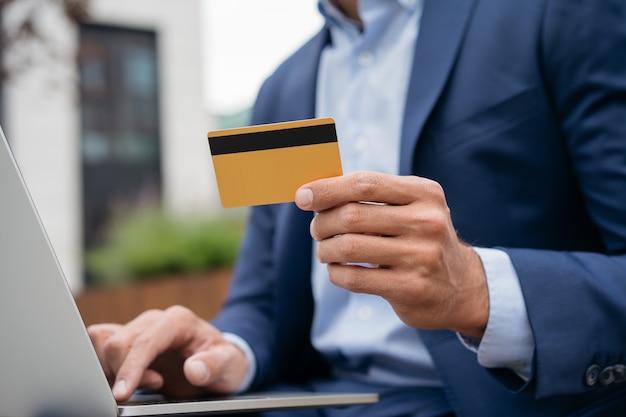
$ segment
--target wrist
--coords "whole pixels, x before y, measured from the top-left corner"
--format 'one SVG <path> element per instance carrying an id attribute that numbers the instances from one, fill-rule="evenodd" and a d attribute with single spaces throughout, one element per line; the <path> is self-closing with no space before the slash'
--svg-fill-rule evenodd
<path id="1" fill-rule="evenodd" d="M 465 245 L 464 250 L 466 254 L 465 271 L 463 275 L 463 279 L 467 284 L 464 288 L 462 296 L 465 301 L 461 304 L 465 307 L 459 309 L 460 316 L 459 323 L 463 323 L 456 331 L 472 339 L 479 340 L 483 337 L 486 329 L 489 317 L 489 295 L 486 276 L 480 257 L 471 247 Z"/>
<path id="2" fill-rule="evenodd" d="M 236 347 L 243 355 L 245 359 L 240 362 L 245 368 L 245 374 L 242 380 L 238 386 L 233 392 L 235 394 L 241 393 L 249 389 L 256 374 L 256 358 L 252 350 L 246 341 L 237 335 L 232 333 L 223 333 L 224 339 Z"/>

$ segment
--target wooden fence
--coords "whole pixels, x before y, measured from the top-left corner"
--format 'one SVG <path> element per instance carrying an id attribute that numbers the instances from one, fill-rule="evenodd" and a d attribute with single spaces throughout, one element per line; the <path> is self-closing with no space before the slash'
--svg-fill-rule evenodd
<path id="1" fill-rule="evenodd" d="M 77 304 L 86 325 L 98 323 L 126 323 L 147 309 L 163 309 L 173 305 L 184 305 L 192 310 L 201 317 L 208 319 L 212 318 L 218 312 L 222 305 L 230 284 L 231 270 L 221 270 L 203 274 L 180 277 L 165 277 L 111 287 L 90 287 L 75 296 Z"/>

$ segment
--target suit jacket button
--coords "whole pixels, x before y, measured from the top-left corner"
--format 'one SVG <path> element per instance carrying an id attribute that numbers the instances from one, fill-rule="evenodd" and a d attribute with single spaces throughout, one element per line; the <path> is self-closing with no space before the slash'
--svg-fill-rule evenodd
<path id="1" fill-rule="evenodd" d="M 607 366 L 600 372 L 599 379 L 600 384 L 605 386 L 610 384 L 614 382 L 615 379 L 614 368 L 613 366 Z"/>
<path id="2" fill-rule="evenodd" d="M 585 377 L 585 382 L 588 386 L 592 386 L 596 384 L 598 381 L 601 370 L 601 369 L 598 364 L 593 364 L 586 370 Z"/>
<path id="3" fill-rule="evenodd" d="M 626 377 L 626 366 L 622 364 L 618 364 L 613 367 L 613 371 L 615 378 L 614 382 L 617 383 L 621 383 L 625 381 Z"/>

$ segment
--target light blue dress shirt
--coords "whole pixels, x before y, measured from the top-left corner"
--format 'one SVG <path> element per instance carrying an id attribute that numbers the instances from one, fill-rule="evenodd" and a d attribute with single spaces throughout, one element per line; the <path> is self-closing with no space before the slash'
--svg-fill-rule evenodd
<path id="1" fill-rule="evenodd" d="M 321 57 L 317 87 L 316 116 L 335 118 L 344 173 L 366 170 L 397 174 L 399 169 L 399 156 L 401 129 L 414 51 L 419 32 L 423 0 L 360 0 L 359 5 L 362 26 L 348 19 L 328 0 L 320 0 L 320 10 L 330 26 L 332 42 L 324 50 Z M 311 337 L 313 344 L 336 368 L 337 373 L 371 382 L 401 386 L 441 387 L 433 362 L 417 331 L 401 322 L 388 303 L 379 296 L 352 293 L 335 286 L 329 281 L 326 266 L 319 263 L 313 254 L 312 288 L 316 306 Z M 489 321 L 483 338 L 479 341 L 461 338 L 466 347 L 476 352 L 478 362 L 485 367 L 509 367 L 526 380 L 530 375 L 534 343 L 518 278 L 507 254 L 497 249 L 474 248 L 482 260 L 487 277 L 490 301 Z M 239 391 L 246 390 L 254 376 L 256 365 L 254 355 L 245 341 L 235 335 L 225 334 L 226 338 L 241 347 L 250 359 L 251 367 Z"/>
<path id="2" fill-rule="evenodd" d="M 320 63 L 316 103 L 316 117 L 334 117 L 344 173 L 366 170 L 397 174 L 398 167 L 402 119 L 415 41 L 418 35 L 421 1 L 361 0 L 359 4 L 363 28 L 350 21 L 327 1 L 321 3 L 320 9 L 331 26 L 331 44 L 324 49 Z M 326 267 L 314 259 L 312 283 L 316 308 L 313 322 L 312 341 L 314 346 L 343 372 L 375 382 L 400 385 L 442 386 L 431 358 L 415 330 L 406 326 L 400 321 L 387 301 L 378 296 L 353 293 L 337 287 L 329 281 Z"/>

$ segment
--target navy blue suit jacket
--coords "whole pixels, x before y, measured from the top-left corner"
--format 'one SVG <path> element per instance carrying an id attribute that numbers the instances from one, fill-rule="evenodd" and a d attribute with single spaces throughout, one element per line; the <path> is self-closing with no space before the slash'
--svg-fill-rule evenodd
<path id="1" fill-rule="evenodd" d="M 400 174 L 425 176 L 442 183 L 459 237 L 474 245 L 501 248 L 509 253 L 520 279 L 535 340 L 534 378 L 523 385 L 506 370 L 485 370 L 450 331 L 419 331 L 437 365 L 451 404 L 459 416 L 563 415 L 574 411 L 595 416 L 624 407 L 626 383 L 586 385 L 585 373 L 595 363 L 602 369 L 626 361 L 626 3 L 622 0 L 426 0 L 416 49 L 402 132 Z M 308 228 L 311 216 L 289 204 L 253 208 L 228 303 L 214 323 L 221 329 L 238 333 L 250 343 L 259 363 L 253 389 L 281 381 L 308 379 L 325 368 L 309 341 L 313 305 L 310 288 L 312 247 Z M 316 78 L 320 51 L 331 40 L 325 28 L 278 68 L 261 88 L 253 114 L 253 124 L 314 117 Z"/>

